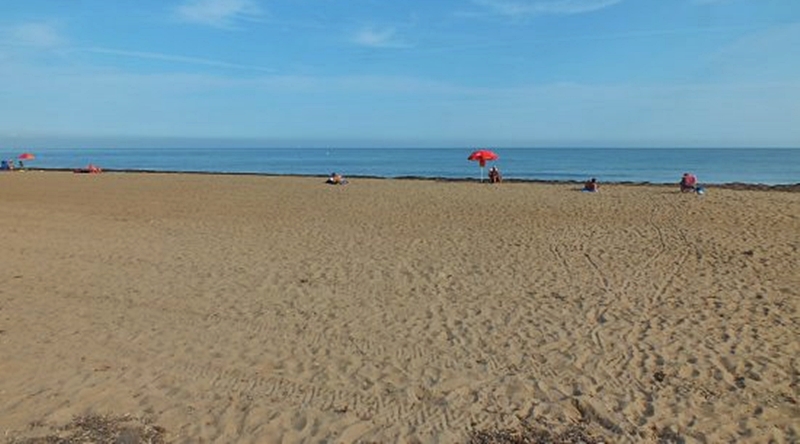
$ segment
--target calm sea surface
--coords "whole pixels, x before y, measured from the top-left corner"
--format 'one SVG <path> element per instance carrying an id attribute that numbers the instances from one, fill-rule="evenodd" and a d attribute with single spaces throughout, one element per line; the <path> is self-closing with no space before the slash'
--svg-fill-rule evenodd
<path id="1" fill-rule="evenodd" d="M 107 169 L 283 174 L 298 175 L 326 175 L 334 171 L 350 177 L 373 176 L 390 178 L 411 176 L 437 178 L 478 178 L 481 170 L 476 163 L 466 160 L 472 149 L 321 148 L 261 149 L 171 149 L 40 149 L 35 151 L 36 159 L 27 163 L 30 167 L 51 168 L 77 168 L 92 163 Z M 770 184 L 800 184 L 800 149 L 619 149 L 597 148 L 499 148 L 494 150 L 500 157 L 495 163 L 506 178 L 536 180 L 583 180 L 595 176 L 602 182 L 626 181 L 660 183 L 676 183 L 683 172 L 694 172 L 702 183 L 725 183 L 738 182 Z M 1 159 L 15 158 L 19 153 L 5 149 L 0 152 Z"/>

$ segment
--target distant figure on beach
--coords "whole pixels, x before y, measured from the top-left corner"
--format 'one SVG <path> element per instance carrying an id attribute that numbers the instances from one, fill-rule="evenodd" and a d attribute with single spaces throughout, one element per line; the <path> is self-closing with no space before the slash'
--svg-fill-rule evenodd
<path id="1" fill-rule="evenodd" d="M 0 171 L 9 171 L 14 170 L 14 161 L 12 160 L 3 160 L 1 161 L 0 162 Z"/>
<path id="2" fill-rule="evenodd" d="M 326 181 L 326 183 L 334 185 L 344 185 L 348 183 L 346 179 L 345 179 L 339 174 L 335 172 L 333 172 Z"/>
<path id="3" fill-rule="evenodd" d="M 502 182 L 502 176 L 499 170 L 496 166 L 492 166 L 489 171 L 489 182 L 492 183 L 498 183 Z"/>
<path id="4" fill-rule="evenodd" d="M 599 185 L 596 179 L 597 178 L 591 178 L 591 179 L 585 182 L 584 187 L 581 191 L 590 192 L 595 192 L 599 191 Z"/>
<path id="5" fill-rule="evenodd" d="M 696 191 L 697 185 L 697 178 L 694 174 L 688 173 L 684 173 L 680 182 L 680 188 L 681 192 L 692 192 Z"/>
<path id="6" fill-rule="evenodd" d="M 74 173 L 81 173 L 98 174 L 102 172 L 101 168 L 93 164 L 90 164 L 86 167 L 73 170 Z"/>

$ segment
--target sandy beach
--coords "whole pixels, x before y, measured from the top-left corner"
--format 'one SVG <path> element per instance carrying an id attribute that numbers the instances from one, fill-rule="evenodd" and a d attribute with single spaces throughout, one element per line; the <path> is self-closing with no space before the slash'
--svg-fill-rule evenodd
<path id="1" fill-rule="evenodd" d="M 606 443 L 691 442 L 800 443 L 800 193 L 709 188 L 707 195 L 681 194 L 672 186 L 602 185 L 599 194 L 582 193 L 572 184 L 446 182 L 442 181 L 355 179 L 347 186 L 326 186 L 323 178 L 173 174 L 106 173 L 97 175 L 33 171 L 0 174 L 0 437 L 9 443 L 66 433 L 62 428 L 78 417 L 115 416 L 153 428 L 168 443 L 466 443 L 494 433 L 528 430 L 578 431 Z"/>

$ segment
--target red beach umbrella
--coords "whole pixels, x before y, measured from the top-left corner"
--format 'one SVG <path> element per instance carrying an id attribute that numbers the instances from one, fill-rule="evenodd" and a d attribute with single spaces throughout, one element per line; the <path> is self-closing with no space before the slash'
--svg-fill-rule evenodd
<path id="1" fill-rule="evenodd" d="M 481 168 L 481 174 L 480 179 L 482 182 L 483 173 L 483 169 L 485 166 L 487 161 L 493 161 L 498 159 L 499 157 L 497 154 L 490 150 L 483 149 L 472 152 L 468 158 L 468 160 L 473 161 L 478 161 Z"/>
<path id="2" fill-rule="evenodd" d="M 35 156 L 31 153 L 26 152 L 18 156 L 18 159 L 21 160 L 31 160 L 35 159 Z"/>

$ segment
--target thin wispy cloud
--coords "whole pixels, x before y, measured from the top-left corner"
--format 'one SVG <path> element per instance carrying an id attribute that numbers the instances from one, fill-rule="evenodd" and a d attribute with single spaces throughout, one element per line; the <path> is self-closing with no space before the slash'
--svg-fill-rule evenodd
<path id="1" fill-rule="evenodd" d="M 542 44 L 548 44 L 566 42 L 583 42 L 625 40 L 662 39 L 677 35 L 728 34 L 733 34 L 746 31 L 759 29 L 763 26 L 754 24 L 746 26 L 693 27 L 664 29 L 652 29 L 636 31 L 609 33 L 561 35 L 543 35 L 536 38 L 536 42 Z M 480 51 L 506 48 L 514 46 L 514 42 L 494 41 L 457 45 L 429 45 L 416 49 L 416 53 L 438 53 L 460 51 Z"/>
<path id="2" fill-rule="evenodd" d="M 497 14 L 514 17 L 530 16 L 550 14 L 573 14 L 586 13 L 600 10 L 620 3 L 624 0 L 472 0 L 474 4 L 487 9 L 491 12 Z"/>
<path id="3" fill-rule="evenodd" d="M 679 35 L 704 34 L 731 34 L 760 28 L 755 24 L 746 26 L 692 27 L 660 29 L 652 29 L 637 31 L 620 32 L 614 33 L 574 35 L 564 37 L 542 38 L 540 42 L 600 41 L 609 40 L 640 40 L 646 38 L 654 38 L 667 37 Z"/>
<path id="4" fill-rule="evenodd" d="M 253 0 L 185 0 L 184 3 L 177 7 L 175 11 L 178 19 L 185 22 L 211 26 L 219 28 L 235 28 L 239 23 L 249 21 L 258 21 L 262 19 L 264 13 L 258 4 Z"/>
<path id="5" fill-rule="evenodd" d="M 55 26 L 45 23 L 36 23 L 34 22 L 15 25 L 5 29 L 0 28 L 0 43 L 3 43 L 15 46 L 23 46 L 44 49 L 55 48 L 65 44 L 65 40 L 59 33 Z"/>
<path id="6" fill-rule="evenodd" d="M 406 48 L 411 45 L 401 40 L 394 28 L 387 28 L 379 29 L 372 27 L 367 27 L 357 32 L 353 37 L 352 41 L 358 45 L 376 48 Z"/>
<path id="7" fill-rule="evenodd" d="M 779 25 L 749 33 L 729 43 L 709 56 L 707 63 L 708 70 L 723 79 L 739 79 L 756 80 L 763 82 L 781 80 L 793 80 L 798 78 L 796 74 L 800 68 L 800 61 L 795 55 L 800 44 L 800 23 L 793 23 L 785 25 Z"/>
<path id="8" fill-rule="evenodd" d="M 177 55 L 166 54 L 153 52 L 122 50 L 110 48 L 92 47 L 88 48 L 79 48 L 78 51 L 115 56 L 152 60 L 156 60 L 182 64 L 198 65 L 239 70 L 248 70 L 266 72 L 275 72 L 275 70 L 270 68 L 260 66 L 232 63 L 218 60 Z"/>

